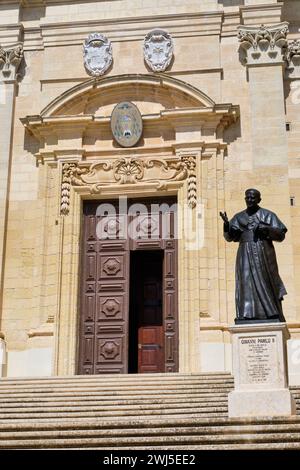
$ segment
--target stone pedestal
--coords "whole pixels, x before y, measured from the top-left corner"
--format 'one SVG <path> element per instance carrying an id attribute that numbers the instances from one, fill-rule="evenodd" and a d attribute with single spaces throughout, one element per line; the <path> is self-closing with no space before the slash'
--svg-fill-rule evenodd
<path id="1" fill-rule="evenodd" d="M 285 323 L 240 324 L 230 328 L 233 346 L 233 370 L 235 386 L 234 391 L 230 392 L 228 397 L 229 417 L 274 416 L 288 416 L 296 414 L 296 404 L 288 388 L 287 349 L 287 341 L 290 337 L 288 329 Z"/>

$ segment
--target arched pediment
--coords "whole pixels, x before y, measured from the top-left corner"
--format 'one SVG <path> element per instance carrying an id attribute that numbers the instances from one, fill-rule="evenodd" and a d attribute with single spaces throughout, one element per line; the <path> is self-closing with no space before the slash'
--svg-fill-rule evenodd
<path id="1" fill-rule="evenodd" d="M 134 150 L 121 148 L 114 140 L 110 125 L 112 111 L 116 104 L 122 101 L 132 101 L 138 108 L 142 116 L 143 124 L 143 133 L 134 151 L 149 152 L 151 148 L 163 148 L 170 153 L 174 152 L 174 148 L 184 142 L 201 147 L 206 143 L 222 144 L 222 130 L 236 120 L 238 113 L 238 107 L 228 104 L 217 104 L 198 89 L 178 79 L 163 75 L 152 75 L 126 75 L 96 79 L 90 79 L 71 88 L 57 97 L 37 115 L 27 116 L 21 120 L 26 129 L 39 141 L 39 150 L 35 155 L 38 160 L 56 161 L 67 156 L 95 157 L 101 153 L 112 154 Z"/>
<path id="2" fill-rule="evenodd" d="M 139 107 L 141 114 L 145 114 L 156 113 L 168 109 L 195 108 L 209 108 L 214 107 L 215 103 L 206 95 L 192 86 L 180 80 L 171 77 L 160 75 L 146 75 L 124 75 L 106 78 L 99 80 L 92 79 L 84 82 L 73 87 L 53 100 L 49 105 L 42 110 L 41 117 L 80 115 L 110 116 L 113 108 L 115 104 L 121 101 L 132 101 Z"/>

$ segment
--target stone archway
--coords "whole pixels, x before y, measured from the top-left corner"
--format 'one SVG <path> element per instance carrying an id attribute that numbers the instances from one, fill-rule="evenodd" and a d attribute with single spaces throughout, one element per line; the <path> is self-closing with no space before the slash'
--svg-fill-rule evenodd
<path id="1" fill-rule="evenodd" d="M 25 127 L 39 142 L 40 149 L 35 155 L 47 188 L 45 196 L 49 202 L 45 218 L 56 217 L 58 229 L 52 239 L 45 242 L 46 256 L 54 256 L 56 271 L 51 278 L 57 301 L 55 320 L 55 361 L 54 374 L 75 374 L 78 324 L 78 285 L 80 258 L 81 205 L 83 199 L 114 199 L 120 194 L 135 197 L 176 195 L 180 207 L 179 220 L 178 263 L 179 301 L 179 371 L 197 371 L 199 367 L 199 324 L 201 315 L 207 316 L 221 304 L 215 300 L 221 295 L 218 282 L 225 258 L 225 254 L 216 222 L 216 205 L 224 202 L 223 163 L 227 145 L 222 138 L 224 128 L 234 122 L 238 114 L 237 108 L 229 104 L 219 105 L 195 88 L 181 81 L 162 75 L 127 75 L 83 82 L 58 97 L 43 110 L 39 116 L 28 116 L 22 120 Z M 119 101 L 130 100 L 139 107 L 144 125 L 143 140 L 134 148 L 121 148 L 113 141 L 110 129 L 110 115 L 113 108 Z M 128 170 L 125 177 L 120 178 L 120 169 L 125 165 Z M 191 211 L 187 228 L 185 214 L 187 206 Z M 193 226 L 194 239 L 188 239 Z M 58 253 L 53 254 L 53 246 L 59 247 Z M 214 258 L 211 254 L 217 252 L 218 256 Z M 205 228 L 200 220 L 205 220 Z M 205 245 L 203 241 L 205 231 Z"/>

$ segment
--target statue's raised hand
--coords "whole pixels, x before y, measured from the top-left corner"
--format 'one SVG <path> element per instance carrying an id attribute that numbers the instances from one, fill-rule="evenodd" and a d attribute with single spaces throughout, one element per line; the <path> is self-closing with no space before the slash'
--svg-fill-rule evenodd
<path id="1" fill-rule="evenodd" d="M 219 212 L 219 214 L 222 219 L 224 223 L 224 230 L 226 233 L 229 229 L 229 222 L 228 217 L 226 212 L 222 213 L 224 212 Z"/>
<path id="2" fill-rule="evenodd" d="M 228 213 L 224 212 L 225 213 L 219 212 L 219 214 L 225 224 L 227 224 L 229 221 L 227 215 L 227 214 Z"/>

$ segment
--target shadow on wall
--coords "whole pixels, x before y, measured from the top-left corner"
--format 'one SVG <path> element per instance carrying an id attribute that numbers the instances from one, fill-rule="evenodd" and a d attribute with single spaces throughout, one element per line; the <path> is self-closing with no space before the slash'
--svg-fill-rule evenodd
<path id="1" fill-rule="evenodd" d="M 226 129 L 224 130 L 223 137 L 223 141 L 227 143 L 228 145 L 235 141 L 237 139 L 241 137 L 241 122 L 239 117 L 236 122 L 232 124 Z"/>
<path id="2" fill-rule="evenodd" d="M 218 3 L 224 6 L 225 7 L 231 6 L 235 6 L 244 5 L 244 0 L 218 0 Z"/>

